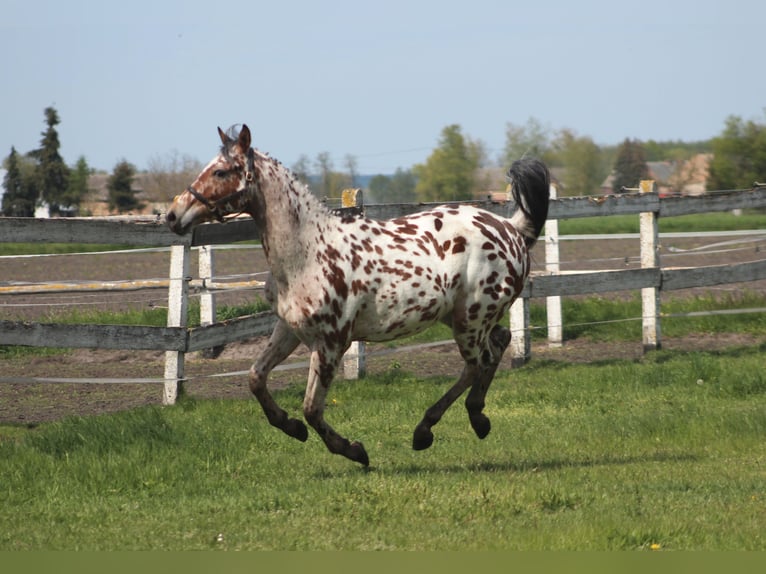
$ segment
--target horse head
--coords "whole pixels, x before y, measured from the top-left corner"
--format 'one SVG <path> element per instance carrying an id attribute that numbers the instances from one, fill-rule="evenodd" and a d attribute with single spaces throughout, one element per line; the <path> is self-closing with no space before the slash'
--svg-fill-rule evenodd
<path id="1" fill-rule="evenodd" d="M 211 160 L 194 181 L 185 191 L 175 197 L 166 215 L 166 221 L 171 230 L 180 235 L 186 234 L 199 224 L 212 220 L 223 221 L 226 216 L 245 212 L 250 193 L 257 184 L 254 162 L 254 152 L 251 148 L 251 134 L 247 125 L 243 125 L 237 136 L 233 137 L 227 135 L 219 126 L 218 131 L 222 144 L 220 151 L 216 157 Z"/>

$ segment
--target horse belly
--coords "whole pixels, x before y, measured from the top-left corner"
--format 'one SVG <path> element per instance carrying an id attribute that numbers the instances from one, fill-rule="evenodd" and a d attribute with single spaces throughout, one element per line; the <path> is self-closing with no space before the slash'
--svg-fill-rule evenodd
<path id="1" fill-rule="evenodd" d="M 405 293 L 384 293 L 378 295 L 374 300 L 360 305 L 354 323 L 354 339 L 370 341 L 387 341 L 420 332 L 436 323 L 451 311 L 451 298 L 440 296 L 424 297 L 412 296 Z"/>

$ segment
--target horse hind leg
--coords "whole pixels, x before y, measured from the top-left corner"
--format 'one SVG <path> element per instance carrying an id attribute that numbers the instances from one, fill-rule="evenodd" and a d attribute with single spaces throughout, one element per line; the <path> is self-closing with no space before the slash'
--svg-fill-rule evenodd
<path id="1" fill-rule="evenodd" d="M 337 356 L 331 353 L 313 351 L 311 358 L 307 387 L 303 407 L 304 415 L 308 423 L 317 433 L 324 442 L 328 450 L 334 454 L 339 454 L 366 467 L 369 466 L 369 458 L 363 444 L 357 441 L 350 441 L 336 432 L 324 419 L 324 411 L 327 393 L 342 355 Z"/>
<path id="2" fill-rule="evenodd" d="M 462 395 L 476 377 L 478 365 L 467 362 L 458 380 L 439 400 L 426 410 L 423 418 L 416 427 L 413 436 L 413 441 L 412 445 L 414 450 L 423 450 L 428 448 L 432 445 L 434 438 L 431 428 L 439 422 L 445 412 L 454 402 L 458 397 Z"/>
<path id="3" fill-rule="evenodd" d="M 249 375 L 249 383 L 251 391 L 259 402 L 270 424 L 280 429 L 288 435 L 301 441 L 306 441 L 308 437 L 308 430 L 302 421 L 288 417 L 287 413 L 275 402 L 267 387 L 267 378 L 272 369 L 288 357 L 301 342 L 284 321 L 279 319 L 263 353 L 251 367 Z"/>
<path id="4" fill-rule="evenodd" d="M 485 398 L 503 354 L 510 343 L 511 335 L 508 329 L 499 325 L 495 325 L 488 338 L 487 345 L 480 357 L 481 367 L 481 372 L 472 385 L 465 402 L 466 407 L 471 425 L 478 438 L 483 439 L 488 435 L 491 429 L 490 419 L 482 412 L 485 406 Z"/>
<path id="5" fill-rule="evenodd" d="M 431 428 L 438 423 L 448 408 L 470 387 L 472 388 L 466 400 L 471 425 L 479 438 L 485 438 L 491 429 L 490 420 L 482 413 L 485 396 L 504 351 L 510 343 L 510 331 L 497 324 L 490 333 L 484 353 L 479 358 L 472 355 L 467 333 L 456 334 L 456 341 L 461 349 L 461 353 L 465 361 L 465 366 L 457 382 L 433 405 L 427 410 L 423 418 L 416 427 L 413 436 L 413 450 L 422 450 L 428 448 L 432 445 L 434 438 Z M 451 316 L 442 321 L 452 326 Z"/>

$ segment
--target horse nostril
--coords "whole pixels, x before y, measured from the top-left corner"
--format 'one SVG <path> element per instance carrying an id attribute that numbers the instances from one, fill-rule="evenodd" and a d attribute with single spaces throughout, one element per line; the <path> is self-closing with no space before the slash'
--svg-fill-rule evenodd
<path id="1" fill-rule="evenodd" d="M 171 224 L 176 220 L 176 216 L 174 212 L 172 211 L 171 211 L 166 214 L 166 219 L 167 223 Z"/>

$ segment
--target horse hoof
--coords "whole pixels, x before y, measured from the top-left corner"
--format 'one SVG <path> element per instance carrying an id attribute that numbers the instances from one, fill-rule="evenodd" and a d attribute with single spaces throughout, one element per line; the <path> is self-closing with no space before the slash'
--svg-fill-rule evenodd
<path id="1" fill-rule="evenodd" d="M 469 417 L 471 425 L 479 439 L 484 439 L 489 433 L 491 429 L 491 424 L 489 418 L 480 413 L 479 414 L 473 415 Z"/>
<path id="2" fill-rule="evenodd" d="M 297 439 L 302 442 L 305 442 L 308 438 L 308 432 L 307 428 L 303 422 L 299 420 L 295 419 L 288 419 L 283 430 L 287 434 L 292 437 Z"/>
<path id="3" fill-rule="evenodd" d="M 413 437 L 413 442 L 412 446 L 414 450 L 424 450 L 428 448 L 433 444 L 434 436 L 430 429 L 421 429 L 419 428 L 415 430 Z"/>
<path id="4" fill-rule="evenodd" d="M 361 443 L 357 441 L 353 441 L 349 446 L 346 456 L 353 461 L 357 462 L 361 464 L 366 467 L 370 466 L 369 465 L 369 460 L 368 456 L 364 447 Z"/>

